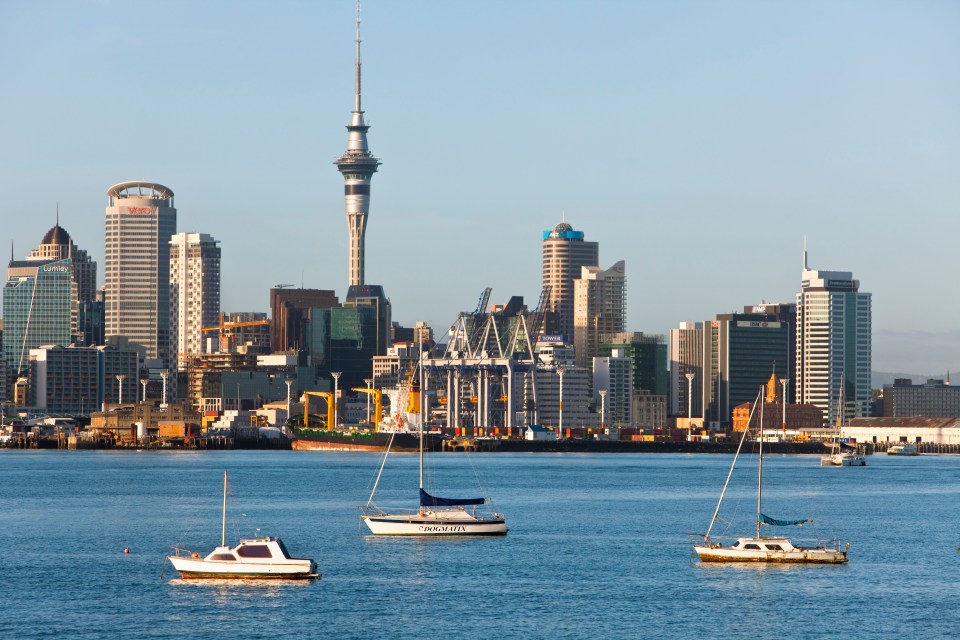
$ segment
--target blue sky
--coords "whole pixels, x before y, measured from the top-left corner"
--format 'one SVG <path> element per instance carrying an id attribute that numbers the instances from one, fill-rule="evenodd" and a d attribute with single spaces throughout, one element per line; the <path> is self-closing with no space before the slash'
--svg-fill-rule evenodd
<path id="1" fill-rule="evenodd" d="M 533 307 L 540 292 L 541 232 L 564 219 L 600 244 L 601 266 L 627 261 L 629 329 L 662 334 L 682 320 L 702 320 L 763 301 L 792 301 L 799 285 L 804 236 L 812 268 L 852 271 L 874 298 L 874 369 L 936 374 L 960 368 L 960 298 L 954 296 L 960 216 L 960 3 L 949 1 L 804 1 L 459 2 L 366 0 L 363 10 L 364 101 L 371 148 L 385 163 L 375 177 L 367 236 L 367 280 L 384 285 L 400 323 L 424 320 L 443 330 L 490 285 L 495 303 L 522 294 Z M 354 2 L 53 1 L 0 0 L 0 221 L 0 241 L 22 258 L 52 225 L 58 201 L 62 225 L 102 266 L 105 190 L 121 180 L 151 179 L 175 190 L 179 230 L 209 233 L 222 242 L 224 310 L 267 310 L 269 286 L 286 282 L 347 292 L 347 234 L 340 177 L 331 161 L 344 149 L 353 88 Z"/>

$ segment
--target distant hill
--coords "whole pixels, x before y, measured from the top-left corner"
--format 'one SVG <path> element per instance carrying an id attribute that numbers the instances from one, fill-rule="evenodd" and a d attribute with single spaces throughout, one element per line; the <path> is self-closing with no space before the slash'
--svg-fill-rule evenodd
<path id="1" fill-rule="evenodd" d="M 936 374 L 924 374 L 896 373 L 871 371 L 871 382 L 872 388 L 879 389 L 886 385 L 893 384 L 895 379 L 902 378 L 912 379 L 913 384 L 920 384 L 924 383 L 929 379 L 945 380 L 944 373 Z"/>

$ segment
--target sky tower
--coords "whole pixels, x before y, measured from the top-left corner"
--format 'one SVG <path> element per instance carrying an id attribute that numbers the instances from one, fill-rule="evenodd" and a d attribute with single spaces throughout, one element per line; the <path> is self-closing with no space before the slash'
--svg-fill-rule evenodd
<path id="1" fill-rule="evenodd" d="M 350 240 L 349 265 L 349 285 L 365 285 L 365 234 L 370 195 L 370 181 L 381 163 L 369 150 L 367 142 L 367 133 L 369 126 L 365 123 L 361 106 L 360 9 L 359 0 L 357 5 L 356 57 L 355 72 L 355 107 L 352 113 L 351 123 L 347 125 L 348 135 L 347 149 L 335 162 L 345 181 L 345 204 Z"/>

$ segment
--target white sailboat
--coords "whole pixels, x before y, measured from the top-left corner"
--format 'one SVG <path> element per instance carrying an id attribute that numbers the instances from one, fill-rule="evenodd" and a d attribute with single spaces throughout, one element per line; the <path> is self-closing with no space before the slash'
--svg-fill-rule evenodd
<path id="1" fill-rule="evenodd" d="M 504 516 L 495 512 L 485 512 L 477 508 L 487 502 L 487 498 L 446 498 L 433 496 L 424 489 L 424 435 L 422 421 L 419 421 L 419 508 L 402 511 L 394 510 L 386 511 L 375 506 L 373 501 L 390 449 L 389 444 L 385 454 L 371 494 L 361 516 L 362 520 L 374 535 L 393 536 L 438 536 L 505 535 L 508 531 Z M 409 405 L 420 407 L 419 387 L 412 387 Z"/>
<path id="2" fill-rule="evenodd" d="M 843 396 L 844 378 L 841 374 L 837 419 L 837 434 L 836 451 L 826 456 L 821 457 L 821 466 L 839 466 L 843 467 L 852 466 L 866 466 L 866 460 L 864 455 L 860 452 L 856 446 L 845 443 L 842 436 L 844 411 Z"/>
<path id="3" fill-rule="evenodd" d="M 702 562 L 741 562 L 836 564 L 846 563 L 849 545 L 843 550 L 823 546 L 811 547 L 797 547 L 786 536 L 764 536 L 761 532 L 762 526 L 780 526 L 803 525 L 810 520 L 780 520 L 772 518 L 762 513 L 763 457 L 763 427 L 761 410 L 758 462 L 758 476 L 756 528 L 753 536 L 738 538 L 733 545 L 724 545 L 710 536 L 718 517 L 720 508 L 749 428 L 750 421 L 745 429 L 725 482 L 713 516 L 700 544 L 694 544 L 693 548 Z M 751 419 L 763 395 L 762 387 L 751 413 Z"/>
<path id="4" fill-rule="evenodd" d="M 166 557 L 183 579 L 315 579 L 319 577 L 316 562 L 310 559 L 291 558 L 279 537 L 262 537 L 240 540 L 236 546 L 230 548 L 226 543 L 226 503 L 228 476 L 225 470 L 224 478 L 221 544 L 205 557 L 201 557 L 199 553 L 173 546 L 175 553 Z"/>

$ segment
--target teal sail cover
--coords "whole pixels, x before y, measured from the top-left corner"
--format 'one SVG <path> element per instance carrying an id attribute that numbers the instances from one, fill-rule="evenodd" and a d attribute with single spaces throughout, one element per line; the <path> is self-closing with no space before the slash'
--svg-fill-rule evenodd
<path id="1" fill-rule="evenodd" d="M 792 526 L 796 525 L 801 526 L 810 521 L 809 519 L 793 520 L 780 520 L 772 518 L 761 513 L 759 516 L 760 523 L 765 525 L 780 526 Z"/>

